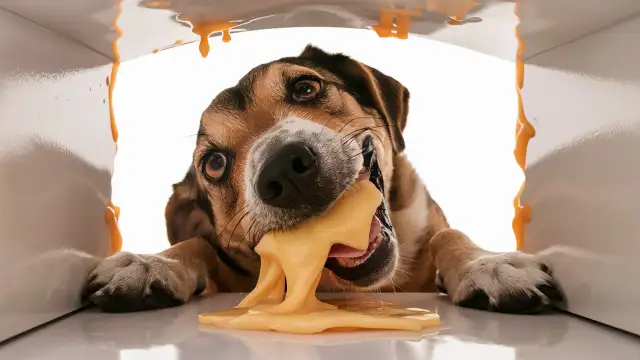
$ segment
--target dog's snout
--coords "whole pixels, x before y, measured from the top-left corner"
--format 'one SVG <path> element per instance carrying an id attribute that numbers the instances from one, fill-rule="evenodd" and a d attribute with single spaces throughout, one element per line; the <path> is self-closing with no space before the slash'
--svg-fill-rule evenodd
<path id="1" fill-rule="evenodd" d="M 304 204 L 313 205 L 315 199 L 319 198 L 318 175 L 318 165 L 314 154 L 309 147 L 299 141 L 285 145 L 276 151 L 272 155 L 264 164 L 258 175 L 256 186 L 256 193 L 265 204 L 281 208 L 297 208 Z"/>

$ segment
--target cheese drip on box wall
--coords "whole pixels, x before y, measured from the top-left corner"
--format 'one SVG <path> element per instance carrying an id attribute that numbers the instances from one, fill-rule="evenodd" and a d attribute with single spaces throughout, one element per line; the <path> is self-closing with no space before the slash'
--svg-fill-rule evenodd
<path id="1" fill-rule="evenodd" d="M 112 43 L 112 49 L 114 58 L 110 77 L 106 77 L 106 84 L 108 88 L 108 98 L 112 138 L 114 142 L 117 154 L 117 143 L 119 135 L 115 118 L 114 110 L 113 97 L 117 76 L 120 65 L 120 54 L 118 46 L 118 41 L 122 35 L 123 31 L 118 25 L 118 20 L 122 11 L 122 0 L 117 0 L 116 14 L 111 24 L 116 36 Z M 120 213 L 120 208 L 116 206 L 109 200 L 105 210 L 105 220 L 107 223 L 110 234 L 110 250 L 112 254 L 121 250 L 122 246 L 122 237 L 118 225 L 118 221 Z"/>

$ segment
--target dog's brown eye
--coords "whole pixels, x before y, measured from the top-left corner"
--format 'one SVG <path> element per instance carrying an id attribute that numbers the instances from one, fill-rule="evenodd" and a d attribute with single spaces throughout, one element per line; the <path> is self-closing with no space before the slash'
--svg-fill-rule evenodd
<path id="1" fill-rule="evenodd" d="M 213 152 L 209 157 L 206 164 L 205 169 L 208 177 L 216 180 L 220 179 L 224 175 L 226 168 L 227 164 L 227 160 L 226 156 L 222 153 L 218 152 Z"/>
<path id="2" fill-rule="evenodd" d="M 314 99 L 317 96 L 321 89 L 321 85 L 320 82 L 313 80 L 302 80 L 297 82 L 294 86 L 293 91 L 293 98 L 297 101 L 306 101 Z"/>

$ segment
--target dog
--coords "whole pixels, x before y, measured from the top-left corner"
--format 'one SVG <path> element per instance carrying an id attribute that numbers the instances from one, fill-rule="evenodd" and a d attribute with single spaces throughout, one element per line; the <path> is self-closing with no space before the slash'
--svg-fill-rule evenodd
<path id="1" fill-rule="evenodd" d="M 250 292 L 256 284 L 261 260 L 253 250 L 260 238 L 269 231 L 287 229 L 328 209 L 344 190 L 359 180 L 370 180 L 383 194 L 383 200 L 372 221 L 369 247 L 366 252 L 357 254 L 344 246 L 331 249 L 318 291 L 379 291 L 440 292 L 448 295 L 455 305 L 505 313 L 537 313 L 564 300 L 560 287 L 553 277 L 551 267 L 536 255 L 519 252 L 493 253 L 479 248 L 463 233 L 450 227 L 442 210 L 433 198 L 405 155 L 403 133 L 407 123 L 410 93 L 397 80 L 343 54 L 328 53 L 309 44 L 299 56 L 284 58 L 253 68 L 234 86 L 219 93 L 202 115 L 192 162 L 183 180 L 175 184 L 165 210 L 166 224 L 170 248 L 158 254 L 146 255 L 121 252 L 102 260 L 89 275 L 83 297 L 108 312 L 140 311 L 180 305 L 206 290 L 213 292 Z"/>

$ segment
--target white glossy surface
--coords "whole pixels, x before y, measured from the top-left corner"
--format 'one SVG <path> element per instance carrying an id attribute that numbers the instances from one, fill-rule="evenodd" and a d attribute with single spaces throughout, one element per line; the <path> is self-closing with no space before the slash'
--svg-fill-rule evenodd
<path id="1" fill-rule="evenodd" d="M 640 335 L 640 288 L 639 284 L 640 266 L 637 257 L 640 251 L 638 215 L 640 211 L 640 163 L 637 158 L 640 149 L 640 15 L 608 29 L 531 59 L 526 69 L 524 94 L 525 112 L 538 132 L 529 145 L 527 183 L 522 199 L 532 205 L 533 220 L 527 228 L 525 250 L 531 251 L 546 250 L 554 266 L 554 272 L 568 294 L 570 311 Z"/>
<path id="2" fill-rule="evenodd" d="M 446 298 L 431 294 L 388 294 L 382 298 L 409 307 L 420 307 L 439 312 L 443 325 L 421 339 L 412 333 L 388 332 L 306 335 L 291 335 L 274 333 L 235 331 L 198 328 L 197 313 L 215 311 L 234 306 L 242 297 L 237 294 L 223 294 L 201 299 L 181 307 L 151 312 L 127 314 L 106 314 L 88 310 L 33 332 L 0 348 L 0 360 L 43 360 L 54 359 L 77 360 L 188 360 L 209 359 L 242 360 L 352 360 L 356 359 L 379 360 L 454 360 L 458 359 L 493 360 L 564 360 L 568 359 L 597 360 L 608 358 L 619 360 L 637 360 L 640 356 L 640 339 L 605 327 L 563 314 L 536 316 L 516 316 L 491 313 L 453 307 Z"/>
<path id="3" fill-rule="evenodd" d="M 93 259 L 65 249 L 73 248 L 97 255 L 106 255 L 108 250 L 107 229 L 104 220 L 105 205 L 111 194 L 110 182 L 114 151 L 110 130 L 107 105 L 103 102 L 107 95 L 105 80 L 110 66 L 92 68 L 96 63 L 108 64 L 108 59 L 39 26 L 0 9 L 0 136 L 0 272 L 0 341 L 8 337 L 76 309 L 79 305 L 78 295 L 86 275 L 95 263 Z"/>

